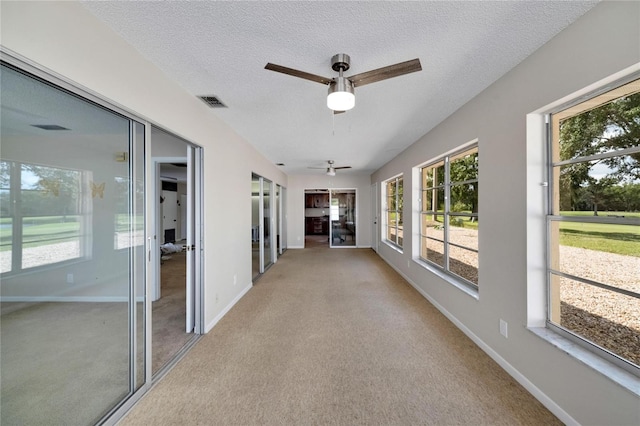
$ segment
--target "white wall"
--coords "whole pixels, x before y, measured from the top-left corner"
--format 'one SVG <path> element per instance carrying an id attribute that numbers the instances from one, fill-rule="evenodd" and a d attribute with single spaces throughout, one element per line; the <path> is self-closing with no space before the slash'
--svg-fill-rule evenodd
<path id="1" fill-rule="evenodd" d="M 2 46 L 106 98 L 176 134 L 204 148 L 204 226 L 205 270 L 204 274 L 205 326 L 211 327 L 219 317 L 251 284 L 251 242 L 250 238 L 251 216 L 251 172 L 255 172 L 283 186 L 287 186 L 287 177 L 215 115 L 208 107 L 195 97 L 188 94 L 113 32 L 76 2 L 18 2 L 2 1 L 1 36 Z M 237 274 L 237 285 L 233 284 L 233 276 Z"/>
<path id="2" fill-rule="evenodd" d="M 405 250 L 402 254 L 381 243 L 380 254 L 450 315 L 453 320 L 524 383 L 565 421 L 576 421 L 582 424 L 640 425 L 640 398 L 527 330 L 527 280 L 527 158 L 526 115 L 640 61 L 640 2 L 603 2 L 557 36 L 393 160 L 372 175 L 373 183 L 404 173 L 406 189 L 414 167 L 478 137 L 480 161 L 479 300 L 473 298 L 410 260 L 412 243 L 418 232 L 409 217 L 405 218 Z M 414 214 L 418 207 L 405 191 L 405 211 Z M 506 340 L 499 333 L 499 319 L 509 322 L 509 336 Z"/>
<path id="3" fill-rule="evenodd" d="M 304 193 L 305 189 L 356 189 L 356 246 L 361 247 L 371 247 L 371 216 L 370 199 L 371 185 L 369 176 L 361 176 L 338 172 L 334 177 L 321 173 L 314 175 L 295 175 L 289 176 L 289 185 L 287 189 L 287 248 L 300 248 L 304 247 L 305 225 L 305 198 Z"/>

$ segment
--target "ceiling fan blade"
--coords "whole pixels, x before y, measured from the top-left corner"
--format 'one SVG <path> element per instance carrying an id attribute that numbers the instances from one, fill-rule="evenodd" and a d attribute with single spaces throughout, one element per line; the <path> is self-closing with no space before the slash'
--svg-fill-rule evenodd
<path id="1" fill-rule="evenodd" d="M 341 169 L 349 169 L 353 167 L 349 166 L 341 166 L 339 167 L 332 167 L 336 170 Z"/>
<path id="2" fill-rule="evenodd" d="M 359 87 L 368 84 L 418 71 L 422 70 L 420 60 L 418 58 L 407 61 L 384 67 L 355 75 L 347 78 L 352 82 L 355 87 Z"/>
<path id="3" fill-rule="evenodd" d="M 334 110 L 333 113 L 334 115 L 339 114 L 345 113 L 347 111 L 340 111 Z"/>
<path id="4" fill-rule="evenodd" d="M 298 70 L 274 64 L 270 63 L 266 63 L 265 69 L 297 77 L 327 85 L 333 82 L 333 79 L 328 78 Z"/>

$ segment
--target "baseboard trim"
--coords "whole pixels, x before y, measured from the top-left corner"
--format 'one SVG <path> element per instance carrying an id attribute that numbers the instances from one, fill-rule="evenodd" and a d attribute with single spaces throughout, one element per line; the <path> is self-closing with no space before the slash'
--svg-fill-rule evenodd
<path id="1" fill-rule="evenodd" d="M 400 275 L 427 300 L 432 304 L 448 319 L 497 363 L 509 374 L 567 426 L 579 426 L 580 424 L 548 396 L 494 350 L 441 305 L 400 270 L 385 257 L 378 253 L 380 257 Z"/>
<path id="2" fill-rule="evenodd" d="M 209 332 L 231 309 L 253 286 L 253 282 L 246 287 L 226 306 L 210 323 L 206 325 L 204 332 L 205 334 Z"/>
<path id="3" fill-rule="evenodd" d="M 295 246 L 289 246 L 286 248 L 291 249 L 304 249 L 304 246 L 302 245 L 297 245 Z"/>

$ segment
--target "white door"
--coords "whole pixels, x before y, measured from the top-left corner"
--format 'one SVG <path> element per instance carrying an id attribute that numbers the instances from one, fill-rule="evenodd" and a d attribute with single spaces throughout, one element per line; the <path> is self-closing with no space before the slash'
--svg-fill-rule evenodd
<path id="1" fill-rule="evenodd" d="M 187 225 L 188 219 L 187 207 L 188 199 L 187 195 L 181 194 L 180 197 L 180 233 L 178 239 L 182 240 L 186 240 L 187 232 Z"/>

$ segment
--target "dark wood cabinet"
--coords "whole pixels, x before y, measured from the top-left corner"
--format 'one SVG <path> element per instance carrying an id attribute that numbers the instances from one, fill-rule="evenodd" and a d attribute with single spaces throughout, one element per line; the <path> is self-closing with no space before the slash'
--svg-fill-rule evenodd
<path id="1" fill-rule="evenodd" d="M 305 194 L 305 208 L 329 208 L 329 194 Z"/>
<path id="2" fill-rule="evenodd" d="M 306 221 L 305 226 L 307 235 L 328 235 L 329 221 L 327 215 L 322 217 L 306 217 Z"/>

